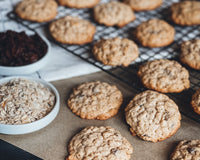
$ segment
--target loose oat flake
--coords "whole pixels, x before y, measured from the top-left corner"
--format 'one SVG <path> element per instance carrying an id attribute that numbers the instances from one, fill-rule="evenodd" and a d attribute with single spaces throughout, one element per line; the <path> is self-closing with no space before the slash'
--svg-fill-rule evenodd
<path id="1" fill-rule="evenodd" d="M 1 85 L 0 86 L 0 123 L 3 124 L 23 124 L 32 122 L 40 119 L 47 115 L 53 108 L 55 103 L 55 95 L 47 88 L 43 86 L 43 85 L 36 82 L 25 79 L 21 79 L 20 78 L 16 79 L 13 79 L 8 82 Z"/>

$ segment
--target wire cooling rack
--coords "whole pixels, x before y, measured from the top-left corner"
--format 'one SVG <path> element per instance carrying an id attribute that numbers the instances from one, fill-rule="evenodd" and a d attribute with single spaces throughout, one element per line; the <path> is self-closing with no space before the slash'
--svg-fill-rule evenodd
<path id="1" fill-rule="evenodd" d="M 136 91 L 140 92 L 146 90 L 141 83 L 137 76 L 137 72 L 140 64 L 150 60 L 159 59 L 174 59 L 179 61 L 178 55 L 180 54 L 179 48 L 180 42 L 196 38 L 200 38 L 200 28 L 197 26 L 187 27 L 189 26 L 184 26 L 184 27 L 176 25 L 169 20 L 169 14 L 168 10 L 170 5 L 175 2 L 178 2 L 178 0 L 164 0 L 163 5 L 157 9 L 152 11 L 140 12 L 135 13 L 136 15 L 136 20 L 122 28 L 114 27 L 107 27 L 96 23 L 93 18 L 93 13 L 92 9 L 76 9 L 59 6 L 58 11 L 57 19 L 66 15 L 78 16 L 84 19 L 91 21 L 96 27 L 96 32 L 93 43 L 84 45 L 68 45 L 59 43 L 53 40 L 49 34 L 47 33 L 48 38 L 59 46 L 63 48 L 67 51 L 75 55 L 99 68 L 105 72 L 133 87 Z M 132 33 L 135 27 L 137 27 L 141 22 L 146 21 L 153 18 L 157 18 L 165 20 L 172 25 L 173 25 L 176 30 L 176 34 L 174 42 L 170 46 L 159 48 L 152 48 L 154 49 L 143 47 L 138 44 L 140 53 L 139 57 L 128 67 L 121 67 L 123 66 L 116 67 L 106 66 L 99 62 L 95 60 L 91 53 L 92 46 L 94 42 L 98 41 L 102 38 L 106 39 L 109 38 L 119 37 L 124 38 L 134 39 Z M 187 90 L 180 93 L 167 94 L 178 103 L 181 113 L 186 116 L 200 123 L 200 115 L 197 114 L 191 109 L 190 104 L 191 97 L 195 90 L 200 87 L 200 71 L 195 70 L 185 66 L 189 70 L 190 74 L 191 87 Z M 16 21 L 31 30 L 35 32 L 38 28 L 42 28 L 46 32 L 48 29 L 48 23 L 36 23 L 22 20 L 16 16 L 12 11 L 8 15 L 9 18 Z M 101 3 L 109 2 L 109 0 L 101 0 Z"/>

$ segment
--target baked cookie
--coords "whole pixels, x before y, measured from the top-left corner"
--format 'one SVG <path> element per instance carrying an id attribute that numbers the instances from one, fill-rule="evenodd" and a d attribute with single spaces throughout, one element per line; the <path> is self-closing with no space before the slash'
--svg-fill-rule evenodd
<path id="1" fill-rule="evenodd" d="M 116 25 L 120 27 L 122 27 L 131 22 L 135 20 L 135 16 L 134 13 L 130 7 L 131 6 L 129 6 L 125 4 L 120 2 L 112 1 L 113 2 L 98 4 L 100 5 L 95 6 L 94 11 L 94 18 L 98 23 L 103 24 L 107 26 L 112 26 Z"/>
<path id="2" fill-rule="evenodd" d="M 174 41 L 175 31 L 175 30 L 173 27 L 163 20 L 156 19 L 152 19 L 142 23 L 138 26 L 134 32 L 134 35 L 138 41 L 142 45 L 146 47 L 161 47 L 166 46 L 170 44 Z"/>
<path id="3" fill-rule="evenodd" d="M 192 40 L 183 42 L 181 45 L 181 49 L 180 60 L 185 64 L 186 64 L 192 68 L 199 70 L 200 70 L 200 39 L 195 39 L 197 40 Z"/>
<path id="4" fill-rule="evenodd" d="M 90 8 L 94 6 L 99 3 L 100 0 L 58 0 L 59 4 L 65 6 L 67 6 L 71 8 L 78 8 L 76 9 L 85 8 Z"/>
<path id="5" fill-rule="evenodd" d="M 164 0 L 123 0 L 124 2 L 125 3 L 131 6 L 131 8 L 135 11 L 146 11 L 155 9 L 162 5 L 163 1 Z"/>
<path id="6" fill-rule="evenodd" d="M 61 42 L 61 43 L 74 44 L 83 44 L 88 43 L 93 41 L 93 37 L 96 31 L 96 29 L 94 25 L 87 21 L 82 19 L 77 18 L 79 17 L 66 16 L 65 17 L 58 19 L 51 23 L 49 27 L 50 33 L 55 40 Z"/>
<path id="7" fill-rule="evenodd" d="M 163 94 L 153 91 L 148 90 L 146 91 L 141 93 L 135 96 L 130 102 L 125 109 L 126 119 L 127 123 L 130 125 L 130 129 L 133 135 L 136 135 L 143 139 L 143 140 L 155 142 L 164 140 L 169 137 L 176 133 L 176 131 L 180 128 L 180 124 L 181 116 L 178 107 L 173 100 L 172 100 L 167 96 Z"/>
<path id="8" fill-rule="evenodd" d="M 16 7 L 15 10 L 16 14 L 21 18 L 26 20 L 40 22 L 44 22 L 49 21 L 55 18 L 57 14 L 57 3 L 53 0 L 24 0 L 20 2 L 19 2 Z"/>
<path id="9" fill-rule="evenodd" d="M 94 44 L 93 49 L 93 53 L 97 60 L 101 61 L 102 63 L 106 65 L 117 66 L 122 65 L 126 67 L 127 66 L 138 57 L 139 53 L 137 45 L 132 41 L 128 39 L 124 38 L 125 39 L 121 39 L 117 37 L 118 38 L 106 39 L 108 40 L 102 39 L 98 42 Z"/>
<path id="10" fill-rule="evenodd" d="M 145 86 L 150 89 L 165 93 L 176 92 L 180 92 L 184 90 L 184 89 L 188 89 L 190 86 L 189 76 L 189 72 L 177 62 L 173 60 L 167 60 L 161 59 L 159 60 L 155 60 L 147 62 L 143 65 L 141 65 L 138 72 L 138 76 L 139 76 L 144 86 Z"/>
<path id="11" fill-rule="evenodd" d="M 175 153 L 172 153 L 170 160 L 199 160 L 200 156 L 200 140 L 184 140 L 180 142 L 177 146 L 174 152 Z"/>
<path id="12" fill-rule="evenodd" d="M 200 25 L 200 2 L 198 1 L 183 1 L 181 2 L 172 4 L 171 8 L 171 17 L 173 21 L 177 24 L 182 25 Z"/>
<path id="13" fill-rule="evenodd" d="M 127 140 L 127 139 L 122 136 L 119 131 L 115 130 L 115 129 L 108 126 L 107 127 L 101 126 L 99 127 L 93 126 L 89 127 L 87 127 L 73 137 L 68 146 L 69 154 L 68 158 L 65 160 L 118 160 L 129 160 L 131 157 L 132 152 L 133 154 L 133 149 L 131 145 Z"/>
<path id="14" fill-rule="evenodd" d="M 192 97 L 191 104 L 191 105 L 196 113 L 200 114 L 200 89 L 198 89 Z"/>
<path id="15" fill-rule="evenodd" d="M 97 82 L 92 82 L 84 83 L 73 89 L 73 91 L 70 96 L 68 100 L 68 106 L 72 111 L 74 113 L 82 118 L 87 119 L 95 119 L 104 120 L 116 115 L 122 103 L 123 99 L 123 97 L 121 92 L 116 86 L 107 84 L 108 83 L 103 82 L 95 81 Z"/>

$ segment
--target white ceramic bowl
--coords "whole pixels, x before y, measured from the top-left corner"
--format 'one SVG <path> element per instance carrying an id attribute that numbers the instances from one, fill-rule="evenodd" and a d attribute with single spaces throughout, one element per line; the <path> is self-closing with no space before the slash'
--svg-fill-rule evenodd
<path id="1" fill-rule="evenodd" d="M 59 111 L 60 105 L 60 97 L 58 92 L 56 88 L 51 84 L 47 82 L 40 79 L 37 79 L 25 77 L 21 77 L 17 76 L 19 77 L 11 77 L 0 79 L 0 84 L 5 83 L 11 80 L 11 79 L 18 78 L 22 78 L 37 82 L 38 83 L 42 84 L 46 87 L 50 89 L 55 95 L 56 96 L 56 100 L 54 108 L 52 109 L 50 113 L 49 113 L 44 117 L 36 121 L 30 123 L 17 125 L 4 124 L 0 124 L 0 133 L 5 134 L 14 135 L 30 133 L 41 129 L 43 128 L 52 122 L 56 117 Z"/>
<path id="2" fill-rule="evenodd" d="M 0 75 L 22 75 L 34 73 L 36 71 L 37 71 L 46 65 L 48 62 L 50 54 L 51 46 L 49 42 L 45 37 L 41 36 L 40 36 L 47 45 L 48 49 L 47 47 L 47 52 L 42 58 L 35 62 L 31 64 L 20 66 L 0 66 Z"/>

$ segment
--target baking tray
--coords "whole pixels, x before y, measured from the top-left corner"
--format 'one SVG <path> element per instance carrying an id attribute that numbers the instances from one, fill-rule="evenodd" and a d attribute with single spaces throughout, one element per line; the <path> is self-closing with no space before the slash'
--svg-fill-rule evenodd
<path id="1" fill-rule="evenodd" d="M 70 45 L 62 44 L 53 40 L 49 35 L 48 30 L 48 23 L 38 23 L 21 20 L 21 19 L 17 17 L 15 13 L 13 12 L 8 13 L 8 17 L 13 20 L 21 24 L 26 27 L 26 28 L 35 32 L 39 29 L 43 29 L 47 34 L 48 39 L 59 46 L 63 48 L 67 51 L 66 54 L 70 53 L 99 68 L 103 71 L 124 82 L 135 89 L 138 93 L 147 89 L 142 84 L 137 76 L 137 72 L 140 64 L 144 63 L 144 62 L 156 59 L 173 59 L 179 61 L 179 56 L 180 52 L 179 47 L 182 41 L 184 41 L 196 38 L 200 38 L 200 26 L 179 26 L 170 21 L 169 16 L 169 6 L 173 3 L 179 0 L 165 0 L 161 7 L 157 9 L 152 11 L 140 12 L 135 12 L 136 20 L 122 28 L 114 27 L 105 27 L 107 26 L 97 24 L 94 20 L 93 15 L 93 9 L 79 9 L 69 8 L 61 6 L 58 7 L 58 14 L 56 18 L 62 17 L 66 15 L 78 16 L 84 19 L 91 21 L 96 27 L 96 32 L 93 42 L 85 45 Z M 146 21 L 155 18 L 163 19 L 172 25 L 173 25 L 176 30 L 176 33 L 174 41 L 172 44 L 166 47 L 156 48 L 151 48 L 143 47 L 139 44 L 139 50 L 140 54 L 138 58 L 128 67 L 121 67 L 123 66 L 116 67 L 106 66 L 99 62 L 95 60 L 91 53 L 93 43 L 103 38 L 112 38 L 116 37 L 127 38 L 134 40 L 133 31 L 141 22 Z M 197 114 L 191 109 L 190 104 L 191 97 L 197 88 L 200 88 L 200 71 L 192 69 L 184 65 L 182 65 L 189 70 L 190 74 L 190 79 L 191 85 L 190 89 L 184 91 L 180 93 L 176 93 L 168 94 L 171 98 L 180 102 L 179 107 L 182 114 L 200 123 L 200 115 Z M 109 2 L 109 0 L 101 0 L 101 3 Z"/>

